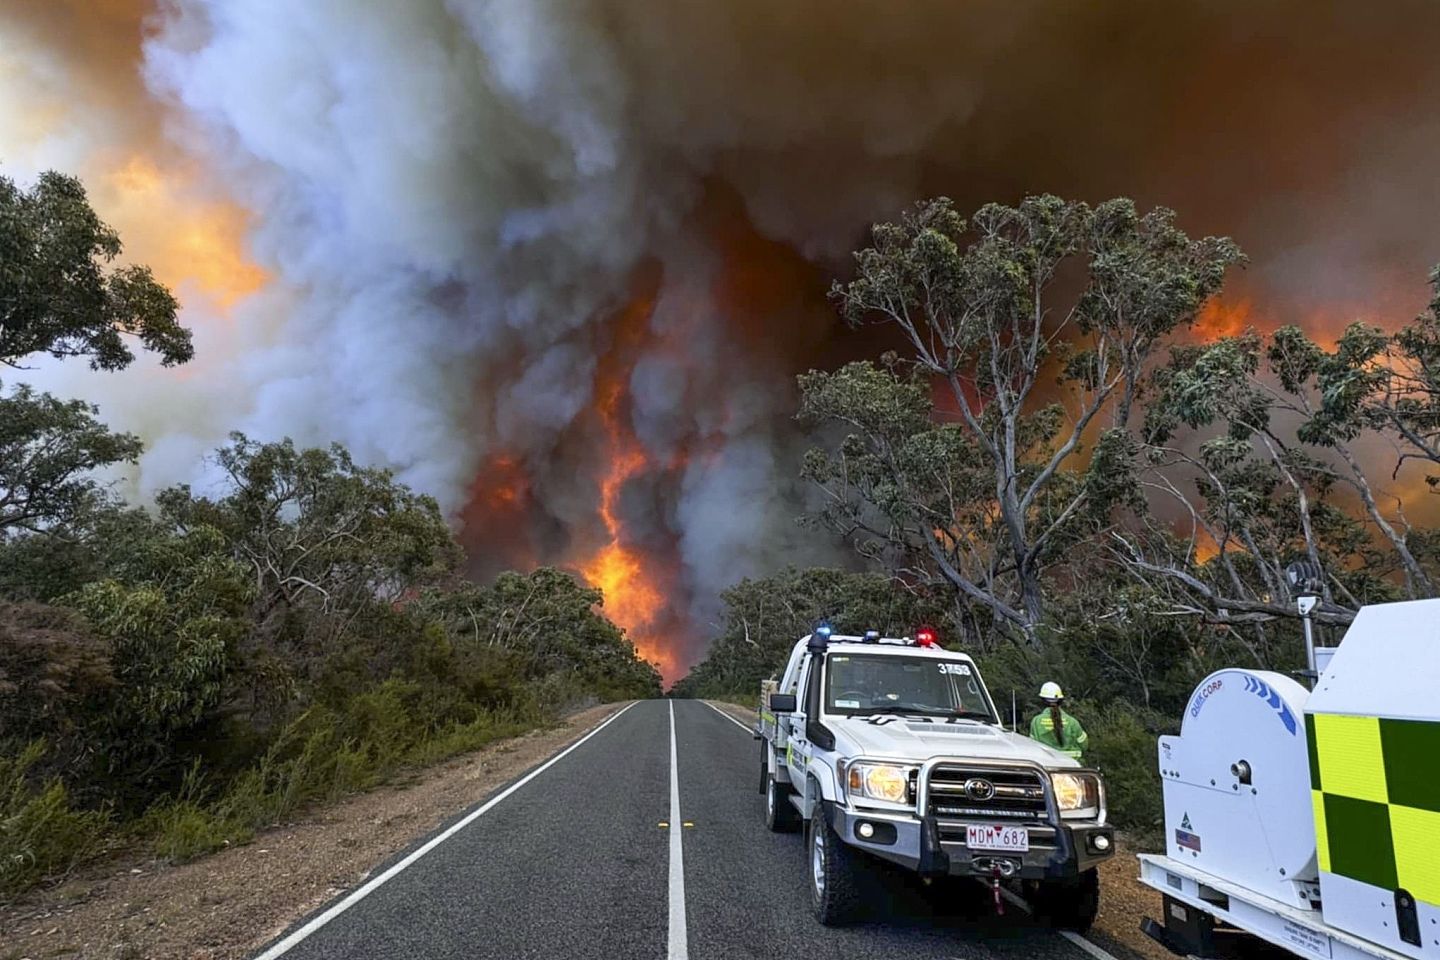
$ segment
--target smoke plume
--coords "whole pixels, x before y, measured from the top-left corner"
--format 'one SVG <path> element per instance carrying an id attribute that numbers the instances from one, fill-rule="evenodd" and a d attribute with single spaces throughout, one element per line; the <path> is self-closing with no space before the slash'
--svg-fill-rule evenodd
<path id="1" fill-rule="evenodd" d="M 145 142 L 248 238 L 232 269 L 263 278 L 229 299 L 202 283 L 189 317 L 199 329 L 200 372 L 168 379 L 146 366 L 100 383 L 65 369 L 44 376 L 103 401 L 112 423 L 145 432 L 152 445 L 139 478 L 141 491 L 203 474 L 198 453 L 235 427 L 259 437 L 338 442 L 436 496 L 458 520 L 480 571 L 510 563 L 561 562 L 618 585 L 643 581 L 651 591 L 623 617 L 671 673 L 696 656 L 721 588 L 740 577 L 827 552 L 791 523 L 799 508 L 791 374 L 866 349 L 838 330 L 822 294 L 870 223 L 927 194 L 948 193 L 963 207 L 1045 191 L 1094 201 L 1121 194 L 1177 208 L 1187 230 L 1234 234 L 1255 261 L 1237 290 L 1258 321 L 1334 329 L 1352 319 L 1405 320 L 1423 300 L 1425 267 L 1440 256 L 1440 187 L 1432 171 L 1440 136 L 1440 61 L 1434 57 L 1440 8 L 1429 2 L 1120 2 L 720 0 L 658 4 L 644 0 L 173 0 L 153 9 L 128 1 L 99 6 L 134 29 L 69 30 L 95 16 L 91 4 L 39 4 L 12 17 L 5 36 L 38 42 L 0 47 L 27 62 L 32 87 L 63 82 L 77 99 L 104 87 L 108 143 Z"/>

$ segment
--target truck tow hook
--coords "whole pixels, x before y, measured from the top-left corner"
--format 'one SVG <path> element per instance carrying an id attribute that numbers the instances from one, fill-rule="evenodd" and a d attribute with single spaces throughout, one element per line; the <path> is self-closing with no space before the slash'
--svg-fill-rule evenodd
<path id="1" fill-rule="evenodd" d="M 1004 916 L 1004 902 L 1001 895 L 1001 870 L 999 862 L 992 863 L 991 882 L 991 887 L 994 906 L 997 916 Z"/>

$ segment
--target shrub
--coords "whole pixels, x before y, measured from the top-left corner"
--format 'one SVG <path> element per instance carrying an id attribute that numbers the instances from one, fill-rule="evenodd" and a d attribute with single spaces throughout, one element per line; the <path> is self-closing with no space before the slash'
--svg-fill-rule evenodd
<path id="1" fill-rule="evenodd" d="M 1097 709 L 1088 704 L 1079 704 L 1073 709 L 1082 716 L 1090 740 L 1085 761 L 1100 766 L 1105 776 L 1110 817 L 1119 826 L 1130 829 L 1143 842 L 1153 839 L 1163 826 L 1163 797 L 1157 757 L 1157 735 L 1174 731 L 1175 722 L 1154 711 L 1116 699 Z"/>
<path id="2" fill-rule="evenodd" d="M 310 803 L 329 802 L 380 783 L 402 768 L 433 763 L 535 727 L 539 713 L 515 710 L 469 712 L 469 719 L 440 722 L 423 707 L 427 691 L 413 683 L 393 679 L 349 698 L 336 709 L 319 703 L 289 723 L 254 764 L 240 772 L 207 802 L 203 797 L 198 765 L 192 768 L 176 798 L 157 803 L 144 817 L 138 831 L 150 839 L 156 854 L 172 860 L 186 860 L 232 844 L 248 841 L 256 830 L 280 821 Z"/>
<path id="3" fill-rule="evenodd" d="M 44 741 L 34 741 L 15 757 L 0 757 L 0 898 L 8 899 L 45 878 L 66 872 L 98 851 L 110 820 L 105 812 L 84 812 L 73 809 L 64 785 L 57 779 L 48 780 L 37 787 L 31 784 L 30 772 L 41 760 L 45 752 Z"/>
<path id="4" fill-rule="evenodd" d="M 183 862 L 251 839 L 254 831 L 248 825 L 222 816 L 192 800 L 165 801 L 152 808 L 141 820 L 137 829 L 140 834 L 149 836 L 154 854 L 173 862 Z"/>
<path id="5" fill-rule="evenodd" d="M 106 641 L 94 635 L 79 615 L 63 608 L 32 603 L 0 603 L 0 737 L 14 748 L 34 740 L 44 739 L 48 747 L 41 762 L 48 772 L 73 771 L 91 746 L 93 728 L 115 686 Z"/>

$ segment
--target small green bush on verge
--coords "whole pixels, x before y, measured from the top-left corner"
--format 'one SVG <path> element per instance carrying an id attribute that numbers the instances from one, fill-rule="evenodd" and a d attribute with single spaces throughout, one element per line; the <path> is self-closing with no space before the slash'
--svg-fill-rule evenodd
<path id="1" fill-rule="evenodd" d="M 1085 762 L 1101 767 L 1105 777 L 1110 819 L 1119 826 L 1131 830 L 1142 843 L 1154 840 L 1163 826 L 1163 804 L 1162 787 L 1158 771 L 1157 738 L 1159 734 L 1173 732 L 1174 721 L 1156 712 L 1122 701 L 1113 701 L 1097 709 L 1088 704 L 1077 705 L 1074 709 L 1082 718 L 1090 739 Z"/>
<path id="2" fill-rule="evenodd" d="M 138 828 L 141 833 L 151 837 L 151 845 L 155 854 L 172 862 L 183 862 L 235 844 L 247 842 L 253 837 L 253 830 L 246 825 L 223 817 L 191 800 L 177 800 L 163 803 L 151 809 L 142 819 Z"/>
<path id="3" fill-rule="evenodd" d="M 36 786 L 31 783 L 30 772 L 45 755 L 44 741 L 33 741 L 16 756 L 0 756 L 0 899 L 9 899 L 46 877 L 64 873 L 99 850 L 109 821 L 107 813 L 78 811 L 72 808 L 66 787 L 56 778 Z"/>
<path id="4" fill-rule="evenodd" d="M 428 765 L 534 728 L 543 718 L 531 709 L 510 709 L 477 713 L 472 719 L 434 724 L 422 708 L 423 692 L 413 684 L 393 679 L 348 700 L 340 710 L 317 704 L 289 724 L 258 760 L 207 801 L 197 767 L 189 773 L 176 797 L 152 806 L 136 829 L 149 840 L 156 855 L 182 862 L 252 838 L 255 831 L 282 820 L 308 803 L 329 802 L 379 784 L 401 769 Z"/>

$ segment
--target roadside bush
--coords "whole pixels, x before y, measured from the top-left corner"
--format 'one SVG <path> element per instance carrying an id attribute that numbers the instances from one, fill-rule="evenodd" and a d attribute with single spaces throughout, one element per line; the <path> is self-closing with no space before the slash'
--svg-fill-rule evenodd
<path id="1" fill-rule="evenodd" d="M 339 709 L 317 703 L 283 729 L 266 752 L 206 800 L 198 766 L 192 767 L 176 797 L 154 804 L 137 826 L 137 833 L 148 838 L 156 855 L 181 862 L 252 838 L 255 831 L 283 820 L 308 804 L 332 801 L 383 782 L 401 770 L 430 764 L 534 728 L 543 718 L 539 712 L 510 709 L 497 711 L 471 710 L 466 718 L 441 722 L 423 706 L 427 692 L 416 683 L 395 679 L 351 697 Z"/>
<path id="2" fill-rule="evenodd" d="M 75 772 L 92 746 L 90 735 L 115 684 L 105 640 L 96 636 L 80 616 L 67 609 L 34 603 L 0 603 L 0 753 L 8 748 L 17 754 L 26 743 L 43 738 L 48 745 L 43 758 L 38 761 L 42 770 L 55 774 Z"/>
<path id="3" fill-rule="evenodd" d="M 0 898 L 9 899 L 45 877 L 64 873 L 99 850 L 109 824 L 109 816 L 103 812 L 77 810 L 72 807 L 66 787 L 56 778 L 34 786 L 29 775 L 45 755 L 45 742 L 36 740 L 14 757 L 0 756 Z"/>
<path id="4" fill-rule="evenodd" d="M 246 842 L 253 837 L 253 830 L 246 825 L 225 818 L 192 800 L 178 800 L 165 802 L 153 808 L 140 821 L 136 829 L 140 835 L 149 837 L 154 854 L 172 862 L 183 862 L 224 848 L 231 845 Z"/>
<path id="5" fill-rule="evenodd" d="M 1117 825 L 1130 831 L 1143 843 L 1153 841 L 1163 828 L 1163 801 L 1157 754 L 1157 736 L 1174 732 L 1179 723 L 1163 715 L 1124 701 L 1114 700 L 1102 706 L 1087 703 L 1076 705 L 1076 711 L 1084 715 L 1084 723 L 1090 740 L 1085 762 L 1100 766 L 1105 776 L 1110 819 Z"/>

